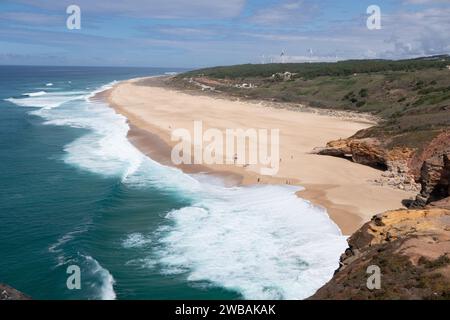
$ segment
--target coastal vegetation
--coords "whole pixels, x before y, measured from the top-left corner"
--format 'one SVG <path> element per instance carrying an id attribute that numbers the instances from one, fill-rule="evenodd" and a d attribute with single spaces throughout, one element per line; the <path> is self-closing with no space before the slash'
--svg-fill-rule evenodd
<path id="1" fill-rule="evenodd" d="M 336 110 L 347 110 L 364 113 L 370 113 L 379 117 L 383 120 L 379 125 L 359 134 L 359 137 L 381 137 L 388 147 L 403 146 L 418 148 L 435 137 L 441 130 L 450 127 L 450 55 L 438 56 L 396 61 L 386 60 L 351 60 L 333 63 L 253 64 L 201 69 L 181 74 L 174 78 L 173 83 L 179 86 L 188 87 L 193 85 L 185 79 L 195 79 L 195 83 L 203 83 L 208 85 L 215 91 L 242 98 L 280 102 Z"/>

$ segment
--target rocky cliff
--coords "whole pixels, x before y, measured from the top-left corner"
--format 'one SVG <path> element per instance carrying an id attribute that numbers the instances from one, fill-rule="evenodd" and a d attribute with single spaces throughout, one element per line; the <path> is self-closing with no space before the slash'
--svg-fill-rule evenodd
<path id="1" fill-rule="evenodd" d="M 372 182 L 383 185 L 389 185 L 395 188 L 420 192 L 415 201 L 409 205 L 415 208 L 420 208 L 432 202 L 446 198 L 450 196 L 449 188 L 450 174 L 450 130 L 444 130 L 429 142 L 424 144 L 419 148 L 414 148 L 403 146 L 391 147 L 387 141 L 382 142 L 376 138 L 360 138 L 365 134 L 359 133 L 353 137 L 329 142 L 324 148 L 317 148 L 314 152 L 318 154 L 345 158 L 357 163 L 374 167 L 383 170 L 381 177 Z"/>
<path id="2" fill-rule="evenodd" d="M 340 259 L 340 265 L 332 280 L 309 299 L 450 299 L 450 131 L 443 131 L 421 148 L 391 147 L 375 138 L 365 138 L 355 137 L 329 142 L 326 147 L 315 151 L 319 154 L 346 158 L 358 163 L 375 167 L 384 171 L 375 183 L 386 184 L 396 188 L 418 191 L 417 199 L 404 203 L 411 209 L 392 211 L 377 215 L 349 238 L 349 247 Z M 380 289 L 368 289 L 367 282 L 371 265 L 380 269 Z"/>
<path id="3" fill-rule="evenodd" d="M 441 201 L 450 196 L 450 152 L 445 154 L 438 154 L 428 159 L 423 163 L 420 174 L 421 190 L 419 195 L 417 195 L 416 199 L 411 205 L 411 207 L 420 207 L 437 201 Z"/>
<path id="4" fill-rule="evenodd" d="M 310 299 L 316 300 L 325 299 L 450 299 L 450 210 L 440 208 L 431 207 L 421 210 L 400 210 L 387 212 L 375 216 L 359 230 L 348 239 L 349 247 L 341 257 L 339 269 L 335 273 L 333 279 L 320 289 Z M 368 280 L 371 275 L 368 271 L 369 266 L 374 266 L 380 270 L 380 289 L 369 289 L 367 285 Z"/>
<path id="5" fill-rule="evenodd" d="M 316 148 L 313 152 L 317 154 L 345 158 L 357 163 L 370 166 L 384 171 L 379 179 L 372 182 L 382 185 L 388 185 L 397 188 L 409 191 L 420 191 L 420 184 L 416 182 L 413 170 L 411 168 L 410 163 L 415 153 L 415 150 L 405 147 L 397 147 L 390 149 L 386 148 L 377 138 L 350 138 L 346 139 L 342 139 L 329 142 L 324 148 Z"/>
<path id="6" fill-rule="evenodd" d="M 0 300 L 29 300 L 32 299 L 19 291 L 4 284 L 0 284 Z"/>

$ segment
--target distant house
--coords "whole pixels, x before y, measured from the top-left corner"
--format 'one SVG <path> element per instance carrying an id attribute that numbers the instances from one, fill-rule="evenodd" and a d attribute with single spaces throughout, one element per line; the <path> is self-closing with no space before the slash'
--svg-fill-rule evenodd
<path id="1" fill-rule="evenodd" d="M 242 84 L 236 84 L 235 87 L 238 88 L 250 89 L 258 87 L 256 85 L 249 83 L 244 83 Z"/>
<path id="2" fill-rule="evenodd" d="M 292 73 L 287 71 L 283 73 L 276 73 L 271 76 L 271 78 L 275 80 L 288 81 L 293 80 L 293 78 L 298 74 L 296 73 Z"/>

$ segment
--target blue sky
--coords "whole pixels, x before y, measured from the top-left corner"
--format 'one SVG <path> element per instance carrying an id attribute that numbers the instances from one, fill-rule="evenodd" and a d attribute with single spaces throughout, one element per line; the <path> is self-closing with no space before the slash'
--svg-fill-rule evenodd
<path id="1" fill-rule="evenodd" d="M 63 0 L 1 0 L 0 5 L 0 64 L 55 65 L 189 67 L 269 62 L 331 61 L 358 58 L 391 58 L 395 59 L 437 54 L 450 53 L 450 0 L 290 0 Z M 73 3 L 81 8 L 81 30 L 70 30 L 66 28 L 66 7 Z M 378 5 L 381 9 L 382 30 L 369 30 L 366 26 L 368 5 Z M 280 57 L 281 52 L 285 53 L 284 58 Z"/>

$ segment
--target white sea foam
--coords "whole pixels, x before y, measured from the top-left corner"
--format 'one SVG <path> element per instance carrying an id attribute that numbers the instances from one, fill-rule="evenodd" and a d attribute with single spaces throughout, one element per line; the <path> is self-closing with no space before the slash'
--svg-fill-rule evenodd
<path id="1" fill-rule="evenodd" d="M 338 256 L 346 249 L 346 242 L 339 230 L 324 211 L 295 196 L 295 188 L 283 186 L 264 186 L 244 188 L 221 188 L 210 184 L 209 191 L 195 205 L 170 212 L 167 217 L 172 226 L 160 232 L 159 236 L 161 247 L 157 255 L 166 272 L 170 274 L 188 272 L 188 281 L 208 281 L 215 285 L 238 291 L 247 299 L 302 299 L 311 295 L 322 285 L 330 279 L 338 265 Z"/>
<path id="2" fill-rule="evenodd" d="M 87 133 L 65 146 L 66 155 L 64 159 L 67 163 L 98 174 L 119 177 L 128 188 L 142 188 L 155 187 L 188 199 L 192 205 L 169 213 L 166 218 L 166 222 L 156 233 L 154 243 L 148 243 L 140 248 L 153 247 L 145 256 L 151 255 L 151 262 L 147 266 L 159 266 L 162 273 L 179 273 L 186 272 L 188 281 L 201 281 L 239 292 L 247 299 L 302 299 L 310 295 L 332 277 L 334 271 L 338 266 L 339 257 L 347 245 L 337 226 L 330 220 L 326 212 L 297 197 L 295 193 L 298 189 L 291 186 L 264 186 L 228 188 L 215 182 L 185 174 L 177 169 L 164 166 L 144 156 L 127 140 L 128 126 L 126 119 L 104 104 L 92 101 L 91 97 L 107 86 L 91 93 L 63 95 L 64 101 L 43 101 L 61 97 L 54 93 L 40 97 L 16 99 L 15 104 L 42 107 L 34 113 L 45 118 L 47 124 L 68 126 L 88 129 Z M 134 234 L 123 246 L 139 247 L 144 239 Z M 113 278 L 107 281 L 111 290 Z M 105 291 L 106 296 L 111 294 L 109 288 Z"/>
<path id="3" fill-rule="evenodd" d="M 19 98 L 10 98 L 6 100 L 20 106 L 41 108 L 31 113 L 45 119 L 47 124 L 52 125 L 67 126 L 86 129 L 90 132 L 65 146 L 66 156 L 64 160 L 68 163 L 96 173 L 107 175 L 121 175 L 124 179 L 138 168 L 144 156 L 128 142 L 126 137 L 129 127 L 124 117 L 115 113 L 113 109 L 109 108 L 102 103 L 89 101 L 96 94 L 111 87 L 115 81 L 92 92 L 82 91 L 72 91 L 48 93 L 44 96 Z"/>
<path id="4" fill-rule="evenodd" d="M 99 88 L 94 90 L 89 94 L 86 96 L 86 100 L 89 100 L 99 93 L 107 90 L 112 88 L 112 87 L 118 83 L 115 79 L 114 81 L 111 82 L 102 86 Z"/>
<path id="5" fill-rule="evenodd" d="M 116 300 L 116 294 L 114 288 L 115 281 L 113 277 L 109 271 L 100 265 L 100 263 L 91 256 L 84 256 L 90 268 L 89 271 L 95 278 L 100 279 L 100 284 L 97 286 L 94 283 L 94 287 L 97 287 L 97 295 L 96 299 L 107 300 Z"/>
<path id="6" fill-rule="evenodd" d="M 76 235 L 86 232 L 87 230 L 86 223 L 80 228 L 68 233 L 61 237 L 53 244 L 48 249 L 50 253 L 57 254 L 57 259 L 58 263 L 55 268 L 65 265 L 74 264 L 81 266 L 81 269 L 87 272 L 88 276 L 85 281 L 89 281 L 89 287 L 95 290 L 93 295 L 95 299 L 108 300 L 112 300 L 116 299 L 116 295 L 114 288 L 115 281 L 109 270 L 100 265 L 100 263 L 92 257 L 87 255 L 79 254 L 75 257 L 67 256 L 62 247 L 74 239 Z M 80 257 L 83 259 L 80 261 Z"/>
<path id="7" fill-rule="evenodd" d="M 19 106 L 26 107 L 32 107 L 37 108 L 50 109 L 58 107 L 67 102 L 78 99 L 84 96 L 88 92 L 80 91 L 69 91 L 67 92 L 58 92 L 41 94 L 35 93 L 33 96 L 32 93 L 24 93 L 25 97 L 21 98 L 9 98 L 4 100 L 14 103 Z"/>
<path id="8" fill-rule="evenodd" d="M 46 86 L 48 87 L 53 86 L 53 83 L 47 83 Z"/>
<path id="9" fill-rule="evenodd" d="M 123 240 L 122 245 L 125 248 L 141 248 L 146 246 L 150 244 L 152 241 L 150 237 L 147 237 L 140 233 L 131 233 L 133 234 L 129 234 L 125 240 Z"/>
<path id="10" fill-rule="evenodd" d="M 47 92 L 43 91 L 37 91 L 39 92 L 24 93 L 23 95 L 25 96 L 34 97 L 41 96 L 47 94 Z"/>
<path id="11" fill-rule="evenodd" d="M 119 175 L 124 179 L 138 169 L 144 157 L 137 149 L 133 148 L 126 138 L 128 130 L 128 126 L 124 118 L 114 113 L 113 109 L 107 109 L 104 105 L 92 103 L 86 113 L 81 113 L 77 118 L 65 117 L 54 119 L 48 122 L 49 124 L 68 125 L 74 127 L 88 128 L 91 132 L 65 146 L 66 155 L 65 160 L 68 163 L 99 174 L 108 175 Z"/>
<path id="12" fill-rule="evenodd" d="M 55 268 L 57 268 L 68 263 L 70 258 L 66 257 L 64 253 L 63 247 L 71 241 L 78 235 L 82 234 L 88 230 L 88 223 L 86 222 L 80 227 L 74 230 L 69 232 L 58 238 L 56 242 L 49 246 L 48 251 L 53 254 L 55 254 L 58 262 Z"/>

